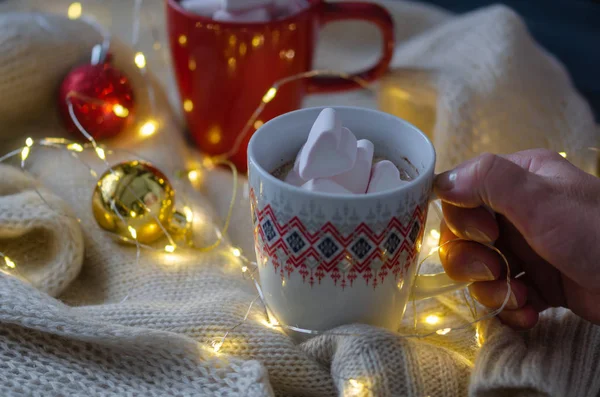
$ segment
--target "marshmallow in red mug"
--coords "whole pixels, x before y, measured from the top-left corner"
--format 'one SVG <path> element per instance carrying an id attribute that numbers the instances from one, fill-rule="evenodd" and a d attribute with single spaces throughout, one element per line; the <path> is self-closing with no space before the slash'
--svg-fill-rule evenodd
<path id="1" fill-rule="evenodd" d="M 214 13 L 222 9 L 223 4 L 221 0 L 181 0 L 180 5 L 185 9 L 196 14 L 208 17 L 212 17 Z"/>
<path id="2" fill-rule="evenodd" d="M 249 10 L 261 8 L 267 8 L 273 4 L 273 0 L 222 0 L 223 4 L 223 9 L 229 12 L 234 13 L 244 12 Z"/>
<path id="3" fill-rule="evenodd" d="M 226 10 L 220 10 L 216 11 L 213 15 L 213 19 L 217 21 L 236 22 L 251 22 L 255 23 L 260 22 L 268 22 L 271 18 L 269 12 L 264 8 L 255 8 L 257 9 L 252 9 L 241 12 L 234 13 Z"/>
<path id="4" fill-rule="evenodd" d="M 215 20 L 220 21 L 246 23 L 250 22 L 254 23 L 267 22 L 273 19 L 281 18 L 299 12 L 308 6 L 307 0 L 182 0 L 180 4 L 185 9 L 199 15 L 211 17 Z"/>

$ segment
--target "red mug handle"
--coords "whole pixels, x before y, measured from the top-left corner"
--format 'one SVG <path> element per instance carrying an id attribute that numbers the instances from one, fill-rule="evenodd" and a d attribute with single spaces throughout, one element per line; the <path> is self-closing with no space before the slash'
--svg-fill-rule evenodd
<path id="1" fill-rule="evenodd" d="M 320 10 L 320 19 L 323 24 L 335 21 L 344 20 L 361 20 L 373 23 L 381 30 L 382 36 L 382 56 L 378 63 L 368 70 L 352 75 L 352 77 L 360 78 L 368 82 L 373 81 L 385 73 L 391 61 L 394 50 L 394 24 L 392 18 L 385 8 L 376 4 L 355 2 L 332 3 L 324 2 Z M 349 90 L 357 88 L 356 83 L 350 80 L 339 77 L 331 77 L 315 76 L 310 79 L 307 89 L 308 93 L 318 93 Z"/>

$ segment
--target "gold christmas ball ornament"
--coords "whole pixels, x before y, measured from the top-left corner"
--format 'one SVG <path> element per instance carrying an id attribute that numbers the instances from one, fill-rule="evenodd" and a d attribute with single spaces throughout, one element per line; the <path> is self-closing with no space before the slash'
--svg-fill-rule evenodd
<path id="1" fill-rule="evenodd" d="M 189 225 L 181 224 L 181 215 L 175 211 L 175 191 L 165 175 L 151 164 L 138 161 L 131 161 L 117 164 L 103 174 L 98 181 L 92 197 L 92 209 L 96 220 L 102 228 L 128 240 L 136 240 L 144 244 L 149 244 L 165 236 L 164 229 L 175 234 L 187 229 Z"/>

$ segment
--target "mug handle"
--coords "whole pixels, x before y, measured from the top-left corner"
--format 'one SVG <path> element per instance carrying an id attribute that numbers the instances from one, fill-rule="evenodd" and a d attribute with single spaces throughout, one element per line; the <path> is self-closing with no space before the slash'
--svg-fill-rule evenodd
<path id="1" fill-rule="evenodd" d="M 411 299 L 417 300 L 421 300 L 464 288 L 472 283 L 466 282 L 461 282 L 453 280 L 444 272 L 436 274 L 419 274 L 415 276 L 411 291 Z M 430 200 L 441 219 L 443 219 L 443 216 L 441 202 L 433 193 Z"/>
<path id="2" fill-rule="evenodd" d="M 382 56 L 378 63 L 368 70 L 352 75 L 352 77 L 356 77 L 364 80 L 370 82 L 382 76 L 386 71 L 392 59 L 394 51 L 394 23 L 392 18 L 385 8 L 376 4 L 353 2 L 333 3 L 323 2 L 320 11 L 319 17 L 322 24 L 342 20 L 361 20 L 370 22 L 374 24 L 381 30 L 383 42 L 382 49 Z M 318 93 L 344 91 L 356 88 L 356 83 L 347 79 L 336 77 L 331 77 L 315 76 L 310 79 L 307 88 L 307 93 Z"/>

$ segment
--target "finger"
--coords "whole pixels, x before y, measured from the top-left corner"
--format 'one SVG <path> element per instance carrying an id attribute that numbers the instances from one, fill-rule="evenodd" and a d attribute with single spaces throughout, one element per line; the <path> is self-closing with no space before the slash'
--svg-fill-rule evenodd
<path id="1" fill-rule="evenodd" d="M 504 265 L 503 269 L 511 278 L 515 278 L 516 276 L 523 272 L 523 265 L 521 260 L 517 254 L 509 249 L 504 243 L 502 237 L 503 232 L 501 230 L 501 235 L 500 239 L 496 241 L 494 245 L 502 254 L 507 261 L 502 260 L 502 264 Z M 508 270 L 506 267 L 506 262 L 508 262 Z"/>
<path id="2" fill-rule="evenodd" d="M 474 208 L 486 205 L 494 211 L 507 218 L 527 243 L 541 257 L 558 265 L 562 271 L 583 285 L 590 285 L 600 279 L 600 275 L 593 274 L 591 279 L 588 270 L 587 277 L 578 269 L 592 265 L 591 255 L 577 245 L 568 241 L 580 241 L 593 252 L 598 250 L 590 241 L 597 236 L 583 232 L 590 227 L 575 227 L 576 222 L 587 226 L 590 222 L 589 218 L 600 212 L 592 206 L 583 211 L 574 200 L 570 200 L 566 195 L 564 187 L 552 182 L 552 178 L 544 178 L 528 171 L 533 161 L 523 160 L 521 166 L 503 157 L 485 153 L 477 160 L 440 175 L 436 179 L 436 193 L 442 200 L 459 207 Z M 562 225 L 572 233 L 570 239 L 566 242 L 561 231 Z M 571 267 L 561 264 L 579 261 L 580 266 Z"/>
<path id="3" fill-rule="evenodd" d="M 495 211 L 504 214 L 510 219 L 525 219 L 530 215 L 529 210 L 539 205 L 543 198 L 548 196 L 549 185 L 540 177 L 505 158 L 487 153 L 478 157 L 475 161 L 462 165 L 451 171 L 438 175 L 435 186 L 437 195 L 444 201 L 454 204 L 459 207 L 474 208 L 486 205 Z"/>
<path id="4" fill-rule="evenodd" d="M 514 329 L 519 330 L 527 330 L 533 328 L 537 323 L 539 319 L 539 314 L 531 305 L 527 305 L 517 310 L 506 310 L 500 313 L 498 316 L 503 323 Z"/>
<path id="5" fill-rule="evenodd" d="M 579 316 L 595 324 L 600 324 L 600 309 L 598 303 L 600 300 L 600 293 L 594 291 L 586 290 L 567 277 L 564 277 L 565 292 L 567 290 L 567 307 Z"/>
<path id="6" fill-rule="evenodd" d="M 452 232 L 444 218 L 440 224 L 440 245 L 442 245 L 450 241 L 459 239 L 459 237 Z"/>
<path id="7" fill-rule="evenodd" d="M 440 258 L 446 272 L 452 279 L 463 282 L 486 281 L 495 280 L 503 275 L 504 264 L 498 254 L 486 247 L 476 242 L 464 241 L 451 241 L 456 237 L 449 229 L 446 224 L 443 224 L 441 233 L 442 241 L 450 242 L 440 247 Z"/>
<path id="8" fill-rule="evenodd" d="M 442 203 L 444 218 L 448 226 L 453 233 L 459 237 L 483 243 L 491 243 L 497 239 L 499 234 L 498 226 L 494 218 L 487 209 L 480 207 L 470 209 L 458 207 L 448 203 L 444 202 Z"/>
<path id="9" fill-rule="evenodd" d="M 532 306 L 538 313 L 544 311 L 550 307 L 547 302 L 543 299 L 537 289 L 532 286 L 528 283 L 526 279 L 522 281 L 528 286 L 527 293 L 528 304 Z"/>
<path id="10" fill-rule="evenodd" d="M 508 287 L 505 280 L 493 280 L 495 281 L 477 282 L 469 286 L 469 290 L 472 296 L 478 301 L 485 306 L 492 309 L 497 309 L 501 307 L 506 298 Z M 511 290 L 510 295 L 505 308 L 511 310 L 517 309 L 523 307 L 527 301 L 527 286 L 522 282 L 518 280 L 512 279 L 510 284 Z"/>
<path id="11" fill-rule="evenodd" d="M 470 208 L 486 206 L 510 219 L 520 232 L 525 236 L 535 236 L 546 231 L 548 223 L 548 214 L 554 214 L 558 205 L 559 194 L 555 186 L 543 178 L 502 157 L 490 154 L 484 154 L 472 162 L 440 175 L 436 179 L 436 193 L 443 200 L 459 207 Z"/>
<path id="12" fill-rule="evenodd" d="M 436 179 L 435 191 L 442 200 L 459 207 L 470 208 L 485 206 L 506 217 L 515 227 L 534 252 L 582 286 L 596 290 L 600 284 L 600 272 L 595 271 L 600 250 L 599 245 L 600 233 L 593 222 L 600 216 L 597 198 L 600 194 L 600 184 L 597 179 L 574 167 L 564 159 L 560 160 L 554 155 L 539 159 L 520 154 L 504 157 L 489 154 L 485 154 L 472 161 L 464 164 L 453 170 L 440 175 Z M 529 170 L 538 170 L 539 176 Z"/>
<path id="13" fill-rule="evenodd" d="M 496 245 L 504 251 L 508 256 L 512 253 L 517 253 L 520 260 L 520 269 L 526 273 L 526 278 L 520 280 L 528 283 L 538 291 L 540 296 L 548 305 L 553 307 L 566 306 L 566 302 L 564 293 L 561 273 L 548 262 L 541 257 L 534 251 L 521 234 L 504 216 L 498 216 L 498 222 L 502 231 L 501 236 Z M 515 271 L 511 276 L 516 276 L 519 274 Z"/>

